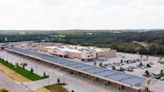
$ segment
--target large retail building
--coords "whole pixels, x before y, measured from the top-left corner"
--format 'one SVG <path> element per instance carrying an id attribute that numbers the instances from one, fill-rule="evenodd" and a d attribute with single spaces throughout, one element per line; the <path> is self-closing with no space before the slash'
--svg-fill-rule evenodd
<path id="1" fill-rule="evenodd" d="M 84 61 L 93 60 L 99 57 L 105 57 L 109 58 L 117 56 L 116 55 L 116 50 L 113 50 L 109 48 L 105 48 L 89 47 L 80 46 L 72 45 L 62 45 L 60 46 L 46 46 L 42 47 L 45 48 L 42 50 L 49 52 L 49 53 L 57 55 L 63 57 L 67 57 L 72 59 L 75 58 L 80 59 Z"/>

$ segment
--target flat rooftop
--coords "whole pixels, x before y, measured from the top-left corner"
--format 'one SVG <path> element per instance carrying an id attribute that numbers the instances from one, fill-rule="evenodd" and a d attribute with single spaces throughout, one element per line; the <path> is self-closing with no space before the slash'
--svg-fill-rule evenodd
<path id="1" fill-rule="evenodd" d="M 93 47 L 86 47 L 80 46 L 68 45 L 64 45 L 62 46 L 45 46 L 45 48 L 49 48 L 54 49 L 56 48 L 61 50 L 62 51 L 76 52 L 78 53 L 85 52 L 98 52 L 103 50 L 101 48 Z"/>

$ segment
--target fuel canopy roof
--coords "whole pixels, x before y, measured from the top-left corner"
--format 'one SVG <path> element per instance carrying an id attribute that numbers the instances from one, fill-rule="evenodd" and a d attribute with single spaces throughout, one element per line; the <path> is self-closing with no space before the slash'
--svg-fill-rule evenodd
<path id="1" fill-rule="evenodd" d="M 6 49 L 9 49 L 7 50 L 18 52 L 25 55 L 30 56 L 37 57 L 45 61 L 50 61 L 50 62 L 59 64 L 67 67 L 73 69 L 85 72 L 86 73 L 94 75 L 99 76 L 102 78 L 103 78 L 116 81 L 125 84 L 132 86 L 139 87 L 143 86 L 143 85 L 145 81 L 145 79 L 141 77 L 135 76 L 121 72 L 107 69 L 106 68 L 98 67 L 90 65 L 89 65 L 82 63 L 76 62 L 72 60 L 61 57 L 56 56 L 54 55 L 50 55 L 42 53 L 35 51 L 25 49 L 16 47 L 11 47 Z"/>

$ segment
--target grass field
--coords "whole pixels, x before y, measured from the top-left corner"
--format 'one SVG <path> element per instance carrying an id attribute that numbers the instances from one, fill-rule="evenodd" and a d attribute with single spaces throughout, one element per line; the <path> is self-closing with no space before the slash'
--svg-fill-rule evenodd
<path id="1" fill-rule="evenodd" d="M 63 87 L 62 86 L 64 85 L 58 84 L 54 84 L 52 85 L 46 86 L 46 88 L 52 92 L 69 92 Z"/>
<path id="2" fill-rule="evenodd" d="M 0 58 L 0 63 L 11 69 L 16 72 L 25 77 L 33 81 L 42 79 L 44 78 L 40 76 L 30 72 L 30 71 L 27 70 L 22 68 L 23 67 L 13 65 L 8 63 L 5 61 L 1 59 Z"/>

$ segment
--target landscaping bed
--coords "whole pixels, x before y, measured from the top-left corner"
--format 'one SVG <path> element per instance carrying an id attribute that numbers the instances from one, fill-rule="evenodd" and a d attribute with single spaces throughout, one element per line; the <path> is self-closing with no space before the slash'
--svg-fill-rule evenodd
<path id="1" fill-rule="evenodd" d="M 55 84 L 51 85 L 44 87 L 46 88 L 52 92 L 68 92 L 63 86 L 63 84 Z"/>
<path id="2" fill-rule="evenodd" d="M 0 59 L 0 64 L 2 64 L 16 72 L 25 77 L 33 81 L 43 79 L 43 77 L 42 77 L 27 70 L 23 68 L 18 65 L 15 65 L 11 64 L 8 62 L 2 59 Z"/>

